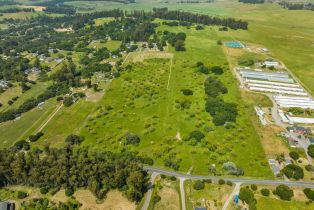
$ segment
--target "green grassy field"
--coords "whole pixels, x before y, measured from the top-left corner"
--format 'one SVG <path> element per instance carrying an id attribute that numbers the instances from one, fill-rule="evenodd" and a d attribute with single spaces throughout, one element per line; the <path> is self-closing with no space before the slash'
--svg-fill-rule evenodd
<path id="1" fill-rule="evenodd" d="M 257 209 L 260 210 L 276 210 L 280 209 L 291 210 L 307 210 L 312 209 L 314 208 L 314 204 L 310 204 L 308 205 L 304 203 L 306 202 L 290 201 L 284 201 L 272 198 L 262 197 L 257 200 Z"/>
<path id="2" fill-rule="evenodd" d="M 272 177 L 269 169 L 258 137 L 250 122 L 250 116 L 253 112 L 253 108 L 247 108 L 240 95 L 235 79 L 228 68 L 221 46 L 217 44 L 218 36 L 216 30 L 207 29 L 202 31 L 197 31 L 193 28 L 189 30 L 183 27 L 171 27 L 161 26 L 157 30 L 182 31 L 187 33 L 186 52 L 177 52 L 170 50 L 174 55 L 172 68 L 170 73 L 170 67 L 171 63 L 169 59 L 154 59 L 146 60 L 142 63 L 135 64 L 132 71 L 123 73 L 121 77 L 113 81 L 110 88 L 100 103 L 100 108 L 89 119 L 81 133 L 85 138 L 84 145 L 99 147 L 111 150 L 116 150 L 126 148 L 137 151 L 154 159 L 156 166 L 163 167 L 164 159 L 173 157 L 181 162 L 180 171 L 187 171 L 193 166 L 193 173 L 200 174 L 208 174 L 208 165 L 215 163 L 219 169 L 223 162 L 233 161 L 239 166 L 245 169 L 247 176 L 266 177 Z M 230 93 L 224 96 L 224 100 L 237 103 L 240 111 L 236 129 L 227 130 L 223 127 L 216 127 L 212 124 L 210 115 L 204 111 L 204 88 L 203 84 L 205 77 L 195 71 L 195 65 L 197 61 L 202 61 L 208 65 L 223 65 L 227 72 L 220 78 L 227 86 Z M 215 152 L 211 152 L 200 144 L 193 146 L 175 137 L 180 135 L 182 139 L 187 137 L 192 130 L 200 130 L 204 132 L 209 127 L 214 130 L 206 134 L 206 144 L 216 145 L 219 149 Z M 121 143 L 124 139 L 124 135 L 128 132 L 135 133 L 141 137 L 141 143 L 137 146 L 126 146 Z M 180 91 L 186 87 L 194 91 L 193 96 L 184 96 Z M 179 103 L 186 100 L 191 102 L 191 107 L 187 109 L 180 109 Z"/>

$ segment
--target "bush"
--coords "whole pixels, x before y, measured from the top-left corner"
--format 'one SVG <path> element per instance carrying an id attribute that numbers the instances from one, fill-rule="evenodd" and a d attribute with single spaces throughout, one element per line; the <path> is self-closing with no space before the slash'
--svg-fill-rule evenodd
<path id="1" fill-rule="evenodd" d="M 126 143 L 127 144 L 131 144 L 136 145 L 140 142 L 140 138 L 135 134 L 131 133 L 127 133 L 125 137 Z"/>
<path id="2" fill-rule="evenodd" d="M 18 191 L 17 194 L 17 198 L 19 199 L 23 199 L 27 197 L 29 195 L 27 193 L 22 191 Z"/>
<path id="3" fill-rule="evenodd" d="M 276 188 L 273 192 L 274 195 L 277 195 L 280 199 L 290 201 L 293 196 L 294 195 L 293 190 L 291 190 L 288 186 L 284 185 L 280 185 L 276 187 Z"/>
<path id="4" fill-rule="evenodd" d="M 196 131 L 192 131 L 189 136 L 189 139 L 194 139 L 198 141 L 201 141 L 205 136 L 201 131 L 195 130 Z"/>
<path id="5" fill-rule="evenodd" d="M 178 179 L 174 176 L 171 176 L 170 179 L 172 181 L 176 181 Z"/>
<path id="6" fill-rule="evenodd" d="M 313 144 L 309 146 L 307 151 L 308 155 L 312 157 L 313 159 L 314 157 L 314 145 Z"/>
<path id="7" fill-rule="evenodd" d="M 211 72 L 217 75 L 220 75 L 224 73 L 222 72 L 224 72 L 222 68 L 218 66 L 214 66 L 211 68 Z"/>
<path id="8" fill-rule="evenodd" d="M 226 184 L 230 186 L 232 186 L 232 182 L 231 181 L 227 181 Z"/>
<path id="9" fill-rule="evenodd" d="M 34 142 L 38 140 L 38 139 L 44 135 L 43 132 L 39 132 L 34 135 L 29 136 L 29 140 L 32 142 Z"/>
<path id="10" fill-rule="evenodd" d="M 201 190 L 205 188 L 205 186 L 204 182 L 200 180 L 196 180 L 193 185 L 193 188 L 196 190 Z"/>
<path id="11" fill-rule="evenodd" d="M 314 201 L 314 190 L 313 190 L 309 188 L 305 188 L 303 191 L 307 198 L 313 201 Z"/>
<path id="12" fill-rule="evenodd" d="M 72 105 L 74 102 L 73 103 L 73 98 L 71 97 L 65 97 L 63 101 L 64 106 L 68 107 Z"/>
<path id="13" fill-rule="evenodd" d="M 270 194 L 270 190 L 268 189 L 263 188 L 262 190 L 261 188 L 261 194 L 264 196 L 269 196 Z"/>
<path id="14" fill-rule="evenodd" d="M 212 183 L 212 180 L 210 179 L 204 179 L 206 180 L 202 180 L 207 183 Z"/>
<path id="15" fill-rule="evenodd" d="M 223 179 L 219 179 L 218 184 L 221 185 L 225 184 L 225 180 Z"/>
<path id="16" fill-rule="evenodd" d="M 256 191 L 257 190 L 257 186 L 254 184 L 251 185 L 251 190 Z"/>
<path id="17" fill-rule="evenodd" d="M 153 202 L 154 204 L 158 203 L 161 199 L 162 198 L 158 195 L 154 195 L 153 198 Z"/>
<path id="18" fill-rule="evenodd" d="M 70 187 L 69 187 L 65 189 L 65 195 L 69 197 L 73 195 L 74 194 L 74 190 Z"/>
<path id="19" fill-rule="evenodd" d="M 77 135 L 71 134 L 65 139 L 65 141 L 66 143 L 71 145 L 80 144 L 83 140 L 83 138 Z"/>
<path id="20" fill-rule="evenodd" d="M 44 187 L 40 188 L 40 193 L 43 194 L 47 194 L 49 190 L 48 189 L 47 187 Z"/>
<path id="21" fill-rule="evenodd" d="M 310 165 L 306 165 L 305 168 L 307 171 L 312 172 L 314 171 L 314 166 L 309 164 Z"/>
<path id="22" fill-rule="evenodd" d="M 189 89 L 181 89 L 181 91 L 184 95 L 188 96 L 193 95 L 193 91 Z"/>
<path id="23" fill-rule="evenodd" d="M 299 166 L 294 164 L 290 164 L 286 166 L 281 170 L 289 179 L 293 178 L 297 180 L 302 179 L 304 177 L 304 173 L 302 168 Z"/>
<path id="24" fill-rule="evenodd" d="M 239 199 L 243 201 L 248 204 L 257 202 L 255 200 L 253 191 L 252 191 L 248 188 L 241 188 L 240 191 L 239 195 Z"/>
<path id="25" fill-rule="evenodd" d="M 292 150 L 289 154 L 290 157 L 294 160 L 295 160 L 295 161 L 299 159 L 299 154 L 297 152 L 293 151 Z"/>

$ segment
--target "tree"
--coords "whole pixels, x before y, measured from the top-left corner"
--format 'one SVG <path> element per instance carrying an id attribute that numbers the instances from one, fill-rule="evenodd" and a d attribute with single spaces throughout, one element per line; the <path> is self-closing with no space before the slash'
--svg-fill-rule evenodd
<path id="1" fill-rule="evenodd" d="M 211 72 L 217 75 L 219 75 L 223 74 L 224 71 L 223 70 L 220 66 L 214 66 L 211 68 Z"/>
<path id="2" fill-rule="evenodd" d="M 304 173 L 302 168 L 299 166 L 294 164 L 290 164 L 286 166 L 282 169 L 282 171 L 289 179 L 293 178 L 297 180 L 302 179 L 304 177 Z"/>
<path id="3" fill-rule="evenodd" d="M 192 131 L 189 136 L 189 139 L 196 139 L 194 140 L 201 141 L 204 137 L 205 139 L 205 136 L 201 131 L 195 130 L 196 131 Z"/>
<path id="4" fill-rule="evenodd" d="M 185 51 L 186 49 L 185 50 L 185 45 L 183 40 L 177 40 L 175 44 L 175 46 L 174 46 L 176 51 Z"/>
<path id="5" fill-rule="evenodd" d="M 307 198 L 313 201 L 314 201 L 314 190 L 313 190 L 309 188 L 305 188 L 303 191 Z"/>
<path id="6" fill-rule="evenodd" d="M 299 153 L 295 152 L 296 151 L 291 151 L 289 154 L 289 155 L 292 159 L 296 161 L 297 160 L 299 159 Z"/>
<path id="7" fill-rule="evenodd" d="M 27 197 L 29 195 L 27 193 L 22 191 L 18 191 L 17 194 L 17 198 L 19 199 L 23 199 Z"/>
<path id="8" fill-rule="evenodd" d="M 135 145 L 139 144 L 140 140 L 140 139 L 136 134 L 132 133 L 127 133 L 125 136 L 126 145 L 127 144 L 131 144 Z"/>
<path id="9" fill-rule="evenodd" d="M 256 191 L 258 189 L 256 185 L 254 184 L 251 185 L 251 190 Z"/>
<path id="10" fill-rule="evenodd" d="M 64 98 L 63 102 L 64 106 L 68 107 L 72 105 L 74 102 L 73 103 L 73 99 L 70 95 L 69 97 L 64 97 Z"/>
<path id="11" fill-rule="evenodd" d="M 205 185 L 203 181 L 201 180 L 196 180 L 193 185 L 193 188 L 196 190 L 201 190 L 205 188 Z"/>
<path id="12" fill-rule="evenodd" d="M 287 200 L 290 201 L 293 196 L 294 195 L 293 190 L 291 190 L 288 186 L 284 185 L 280 185 L 278 186 L 277 186 L 273 193 L 275 195 L 279 196 L 279 198 L 283 200 Z"/>
<path id="13" fill-rule="evenodd" d="M 307 152 L 309 156 L 312 156 L 310 157 L 314 158 L 314 146 L 312 143 L 308 148 Z"/>
<path id="14" fill-rule="evenodd" d="M 240 191 L 239 195 L 239 199 L 243 201 L 248 204 L 251 203 L 257 202 L 255 200 L 255 199 L 253 191 L 248 188 L 241 188 Z"/>
<path id="15" fill-rule="evenodd" d="M 223 179 L 219 179 L 218 182 L 219 185 L 221 185 L 225 184 L 225 180 Z"/>
<path id="16" fill-rule="evenodd" d="M 184 95 L 188 96 L 193 95 L 193 91 L 189 89 L 181 89 L 181 91 Z"/>
<path id="17" fill-rule="evenodd" d="M 265 188 L 262 188 L 264 189 L 260 189 L 262 190 L 260 191 L 263 196 L 269 196 L 270 194 L 270 190 Z"/>
<path id="18" fill-rule="evenodd" d="M 71 134 L 70 135 L 66 137 L 65 141 L 66 143 L 71 145 L 80 144 L 83 140 L 83 138 L 77 135 Z"/>

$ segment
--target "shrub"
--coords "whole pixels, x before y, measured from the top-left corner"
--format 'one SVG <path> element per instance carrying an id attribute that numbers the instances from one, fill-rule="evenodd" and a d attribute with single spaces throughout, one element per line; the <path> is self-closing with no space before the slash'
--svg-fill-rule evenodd
<path id="1" fill-rule="evenodd" d="M 80 144 L 83 140 L 83 138 L 77 135 L 71 134 L 65 139 L 65 141 L 66 143 L 71 145 Z"/>
<path id="2" fill-rule="evenodd" d="M 47 194 L 49 190 L 48 189 L 47 187 L 44 187 L 40 188 L 40 193 L 43 194 Z"/>
<path id="3" fill-rule="evenodd" d="M 193 185 L 193 188 L 196 190 L 201 190 L 205 188 L 205 186 L 204 182 L 200 180 L 196 180 Z"/>
<path id="4" fill-rule="evenodd" d="M 72 105 L 73 103 L 73 98 L 71 97 L 65 97 L 63 101 L 64 106 L 68 107 Z"/>
<path id="5" fill-rule="evenodd" d="M 314 201 L 314 190 L 313 190 L 309 188 L 305 188 L 303 191 L 307 198 L 313 201 Z"/>
<path id="6" fill-rule="evenodd" d="M 153 202 L 154 204 L 158 203 L 161 199 L 162 198 L 158 195 L 154 195 L 153 198 Z"/>
<path id="7" fill-rule="evenodd" d="M 127 144 L 131 144 L 135 145 L 139 143 L 140 141 L 140 139 L 136 134 L 132 133 L 127 133 L 125 137 L 126 143 Z"/>
<path id="8" fill-rule="evenodd" d="M 293 190 L 291 190 L 288 186 L 284 185 L 281 185 L 277 186 L 275 190 L 274 189 L 273 194 L 278 196 L 279 198 L 283 200 L 287 200 L 290 201 L 293 196 L 294 195 Z"/>
<path id="9" fill-rule="evenodd" d="M 225 184 L 225 180 L 223 179 L 219 179 L 218 184 L 221 185 Z"/>
<path id="10" fill-rule="evenodd" d="M 189 89 L 181 89 L 181 91 L 184 95 L 188 96 L 193 95 L 193 91 Z"/>
<path id="11" fill-rule="evenodd" d="M 32 142 L 34 142 L 38 140 L 38 139 L 44 135 L 43 132 L 39 132 L 34 135 L 29 136 L 29 140 Z"/>
<path id="12" fill-rule="evenodd" d="M 22 191 L 18 191 L 17 194 L 17 198 L 19 199 L 23 199 L 27 197 L 29 195 L 27 193 Z"/>
<path id="13" fill-rule="evenodd" d="M 314 166 L 309 164 L 310 165 L 306 165 L 305 168 L 307 171 L 312 172 L 314 171 Z"/>
<path id="14" fill-rule="evenodd" d="M 196 131 L 192 131 L 189 136 L 189 139 L 194 139 L 198 141 L 201 141 L 205 136 L 201 131 L 195 130 Z"/>
<path id="15" fill-rule="evenodd" d="M 289 154 L 290 157 L 294 160 L 298 160 L 299 158 L 299 154 L 297 152 L 293 151 L 292 150 Z"/>
<path id="16" fill-rule="evenodd" d="M 74 194 L 74 190 L 70 187 L 69 187 L 65 189 L 65 195 L 69 197 L 73 195 Z"/>
<path id="17" fill-rule="evenodd" d="M 308 155 L 312 157 L 313 159 L 314 157 L 314 145 L 313 144 L 309 146 L 307 151 Z"/>
<path id="18" fill-rule="evenodd" d="M 251 190 L 256 191 L 257 190 L 257 186 L 254 184 L 251 185 Z"/>
<path id="19" fill-rule="evenodd" d="M 241 188 L 240 191 L 239 195 L 239 199 L 243 201 L 248 204 L 256 202 L 255 200 L 253 191 L 252 191 L 248 188 Z"/>
<path id="20" fill-rule="evenodd" d="M 212 183 L 212 180 L 210 179 L 204 179 L 206 180 L 202 180 L 207 183 Z"/>
<path id="21" fill-rule="evenodd" d="M 227 181 L 226 184 L 230 186 L 232 186 L 232 182 L 231 181 Z"/>
<path id="22" fill-rule="evenodd" d="M 217 75 L 219 75 L 223 74 L 223 69 L 221 67 L 217 66 L 213 66 L 211 69 L 211 72 Z"/>
<path id="23" fill-rule="evenodd" d="M 269 196 L 270 194 L 270 190 L 268 189 L 263 188 L 262 190 L 261 188 L 261 194 L 264 196 Z"/>
<path id="24" fill-rule="evenodd" d="M 304 177 L 304 173 L 302 168 L 299 166 L 294 164 L 290 164 L 286 166 L 282 169 L 282 171 L 289 179 L 292 178 L 296 179 L 297 180 L 302 179 Z"/>

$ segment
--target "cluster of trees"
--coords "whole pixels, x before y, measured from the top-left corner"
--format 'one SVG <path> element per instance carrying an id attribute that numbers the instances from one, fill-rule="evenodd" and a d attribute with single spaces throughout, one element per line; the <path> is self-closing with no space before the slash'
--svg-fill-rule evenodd
<path id="1" fill-rule="evenodd" d="M 240 2 L 250 4 L 262 4 L 266 1 L 264 0 L 237 0 Z"/>
<path id="2" fill-rule="evenodd" d="M 216 74 L 216 75 L 220 75 L 224 73 L 223 67 L 222 69 L 220 66 L 217 66 L 209 67 L 205 66 L 202 62 L 197 62 L 197 70 L 201 73 L 205 74 L 209 74 L 210 72 Z"/>
<path id="3" fill-rule="evenodd" d="M 161 23 L 164 25 L 171 26 L 190 26 L 193 24 L 191 22 L 181 21 L 171 21 L 169 22 L 165 22 Z"/>
<path id="4" fill-rule="evenodd" d="M 314 157 L 314 145 L 313 144 L 309 145 L 309 146 L 307 150 L 308 155 L 312 157 L 313 159 Z"/>
<path id="5" fill-rule="evenodd" d="M 248 22 L 240 20 L 237 20 L 233 18 L 228 18 L 212 17 L 207 15 L 190 13 L 191 12 L 175 11 L 170 11 L 166 8 L 154 8 L 153 11 L 152 16 L 156 18 L 158 18 L 172 20 L 182 21 L 194 23 L 208 25 L 215 25 L 228 27 L 232 29 L 242 29 L 247 30 L 248 28 Z"/>
<path id="6" fill-rule="evenodd" d="M 1 57 L 0 58 L 0 80 L 5 79 L 3 80 L 9 81 L 13 81 L 24 82 L 27 80 L 24 71 L 34 66 L 30 64 L 30 60 L 29 59 L 18 56 L 11 56 L 5 59 Z M 12 44 L 14 45 L 14 42 L 9 42 L 8 45 L 11 43 Z M 6 42 L 4 41 L 0 41 L 1 43 Z M 1 52 L 1 47 L 0 50 Z"/>
<path id="7" fill-rule="evenodd" d="M 207 96 L 205 107 L 206 112 L 210 113 L 210 114 L 213 118 L 213 123 L 217 126 L 225 125 L 228 122 L 235 122 L 238 113 L 237 109 L 237 105 L 234 103 L 230 103 L 224 102 L 221 98 L 217 97 L 221 94 L 226 94 L 228 91 L 226 87 L 218 80 L 212 77 L 208 77 L 204 82 L 205 92 Z"/>
<path id="8" fill-rule="evenodd" d="M 92 151 L 86 148 L 83 148 L 78 145 L 83 139 L 75 135 L 70 135 L 66 140 L 66 144 L 64 148 L 57 149 L 46 146 L 43 150 L 37 149 L 30 150 L 26 153 L 22 151 L 18 151 L 16 147 L 0 150 L 0 187 L 13 184 L 33 186 L 41 189 L 41 192 L 46 193 L 49 191 L 58 191 L 61 187 L 66 189 L 67 196 L 72 195 L 77 188 L 83 187 L 87 188 L 94 193 L 97 198 L 102 199 L 110 189 L 118 189 L 122 191 L 129 200 L 138 202 L 143 197 L 148 179 L 147 174 L 142 168 L 142 158 L 128 151 L 122 151 L 118 153 L 107 152 L 98 150 Z"/>
<path id="9" fill-rule="evenodd" d="M 72 15 L 76 13 L 76 9 L 74 7 L 67 5 L 61 4 L 63 5 L 54 5 L 48 6 L 43 10 L 47 13 L 54 13 L 61 14 Z"/>
<path id="10" fill-rule="evenodd" d="M 174 47 L 176 51 L 185 51 L 185 44 L 186 34 L 182 32 L 177 33 L 167 32 L 169 31 L 164 31 L 164 33 L 162 39 L 166 41 Z"/>
<path id="11" fill-rule="evenodd" d="M 239 194 L 239 199 L 243 201 L 249 205 L 249 209 L 252 210 L 256 209 L 256 205 L 257 201 L 255 198 L 254 193 L 248 186 L 244 188 L 241 188 Z"/>
<path id="12" fill-rule="evenodd" d="M 289 10 L 310 10 L 314 11 L 314 3 L 298 3 L 292 2 L 283 1 L 279 2 L 279 4 L 280 5 L 284 8 L 288 9 Z"/>
<path id="13" fill-rule="evenodd" d="M 290 201 L 291 199 L 294 195 L 294 194 L 293 190 L 288 187 L 289 186 L 284 185 L 280 185 L 278 186 L 277 186 L 275 190 L 274 189 L 273 194 L 278 196 L 280 199 Z"/>
<path id="14" fill-rule="evenodd" d="M 299 166 L 294 164 L 290 164 L 286 166 L 280 171 L 286 176 L 286 177 L 290 179 L 292 178 L 298 180 L 304 178 L 304 174 L 303 169 Z"/>

